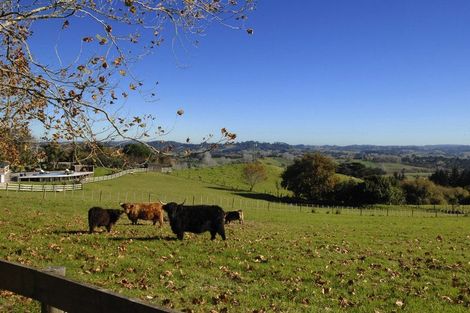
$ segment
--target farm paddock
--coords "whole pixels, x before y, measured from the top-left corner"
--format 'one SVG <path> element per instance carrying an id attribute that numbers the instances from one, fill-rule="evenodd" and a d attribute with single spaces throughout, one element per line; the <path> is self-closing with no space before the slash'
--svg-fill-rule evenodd
<path id="1" fill-rule="evenodd" d="M 291 210 L 272 210 L 244 207 L 245 221 L 243 225 L 233 223 L 226 226 L 227 240 L 208 241 L 209 234 L 187 235 L 184 241 L 176 241 L 167 223 L 160 229 L 147 222 L 135 225 L 122 218 L 108 235 L 105 231 L 88 235 L 86 214 L 89 207 L 98 204 L 96 199 L 85 198 L 72 201 L 65 196 L 50 197 L 41 201 L 41 194 L 0 192 L 0 235 L 7 240 L 0 241 L 0 258 L 40 268 L 51 266 L 66 266 L 68 278 L 92 284 L 132 297 L 187 312 L 319 312 L 468 312 L 470 303 L 470 219 L 466 217 L 365 216 Z M 0 295 L 0 311 L 27 312 L 39 312 L 39 305 L 33 301 L 2 291 Z M 103 199 L 105 207 L 118 206 L 119 201 Z"/>

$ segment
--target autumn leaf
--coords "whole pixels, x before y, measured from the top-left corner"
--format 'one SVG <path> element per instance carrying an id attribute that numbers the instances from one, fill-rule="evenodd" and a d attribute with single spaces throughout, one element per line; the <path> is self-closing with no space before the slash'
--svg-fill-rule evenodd
<path id="1" fill-rule="evenodd" d="M 100 36 L 102 35 L 97 34 L 96 37 L 98 40 L 100 45 L 105 45 L 108 41 L 108 39 L 104 37 Z"/>
<path id="2" fill-rule="evenodd" d="M 119 66 L 120 65 L 122 61 L 122 57 L 117 57 L 113 62 L 115 66 Z"/>

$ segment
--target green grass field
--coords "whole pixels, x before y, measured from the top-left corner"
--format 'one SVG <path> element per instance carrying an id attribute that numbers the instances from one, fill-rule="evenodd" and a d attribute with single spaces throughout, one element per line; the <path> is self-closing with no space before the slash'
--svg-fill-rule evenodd
<path id="1" fill-rule="evenodd" d="M 67 266 L 67 277 L 92 284 L 152 303 L 190 312 L 294 312 L 468 312 L 470 308 L 470 218 L 463 217 L 360 216 L 356 214 L 326 214 L 327 210 L 317 210 L 315 214 L 308 210 L 268 207 L 257 202 L 252 195 L 200 181 L 191 177 L 150 173 L 129 175 L 113 180 L 85 185 L 85 191 L 50 194 L 34 193 L 0 192 L 0 258 L 41 268 L 52 266 Z M 156 200 L 216 203 L 227 209 L 243 207 L 247 223 L 241 225 L 236 223 L 226 226 L 227 240 L 210 241 L 208 233 L 198 235 L 186 234 L 184 241 L 175 241 L 168 224 L 161 229 L 145 222 L 133 227 L 125 215 L 111 233 L 87 234 L 87 210 L 92 206 L 118 207 L 120 201 Z M 33 301 L 5 292 L 0 292 L 0 312 L 40 312 L 39 305 Z"/>
<path id="2" fill-rule="evenodd" d="M 383 162 L 377 162 L 358 160 L 354 160 L 354 162 L 358 162 L 363 164 L 368 167 L 376 168 L 380 168 L 384 170 L 387 174 L 391 175 L 396 172 L 400 172 L 404 169 L 405 176 L 409 177 L 424 176 L 428 176 L 432 174 L 434 170 L 429 168 L 413 166 L 408 165 L 399 163 Z"/>
<path id="3" fill-rule="evenodd" d="M 248 190 L 249 186 L 242 179 L 241 175 L 244 164 L 232 164 L 230 165 L 212 167 L 198 168 L 182 170 L 174 172 L 173 175 L 179 177 L 213 184 L 225 187 L 241 190 Z M 270 193 L 275 194 L 277 190 L 276 187 L 276 182 L 280 183 L 280 176 L 284 169 L 276 162 L 270 159 L 262 160 L 265 165 L 267 176 L 267 180 L 258 184 L 256 184 L 253 190 L 256 192 Z M 288 190 L 280 189 L 279 191 L 287 194 Z"/>

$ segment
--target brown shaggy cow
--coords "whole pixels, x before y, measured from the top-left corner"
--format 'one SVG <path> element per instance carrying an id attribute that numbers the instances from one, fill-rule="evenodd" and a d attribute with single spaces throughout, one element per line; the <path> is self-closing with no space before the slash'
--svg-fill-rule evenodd
<path id="1" fill-rule="evenodd" d="M 162 207 L 164 203 L 158 202 L 153 203 L 120 203 L 120 205 L 124 210 L 132 224 L 137 224 L 138 219 L 149 220 L 153 221 L 154 226 L 158 220 L 161 228 L 163 224 L 163 220 L 164 216 Z"/>

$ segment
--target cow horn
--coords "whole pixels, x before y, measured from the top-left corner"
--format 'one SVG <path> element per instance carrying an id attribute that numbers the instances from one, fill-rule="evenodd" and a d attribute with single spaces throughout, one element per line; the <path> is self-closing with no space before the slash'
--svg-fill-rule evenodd
<path id="1" fill-rule="evenodd" d="M 163 201 L 159 200 L 160 204 L 164 205 L 168 204 L 165 202 L 161 202 Z"/>
<path id="2" fill-rule="evenodd" d="M 184 201 L 179 205 L 184 205 L 184 204 L 186 200 L 185 198 Z"/>

